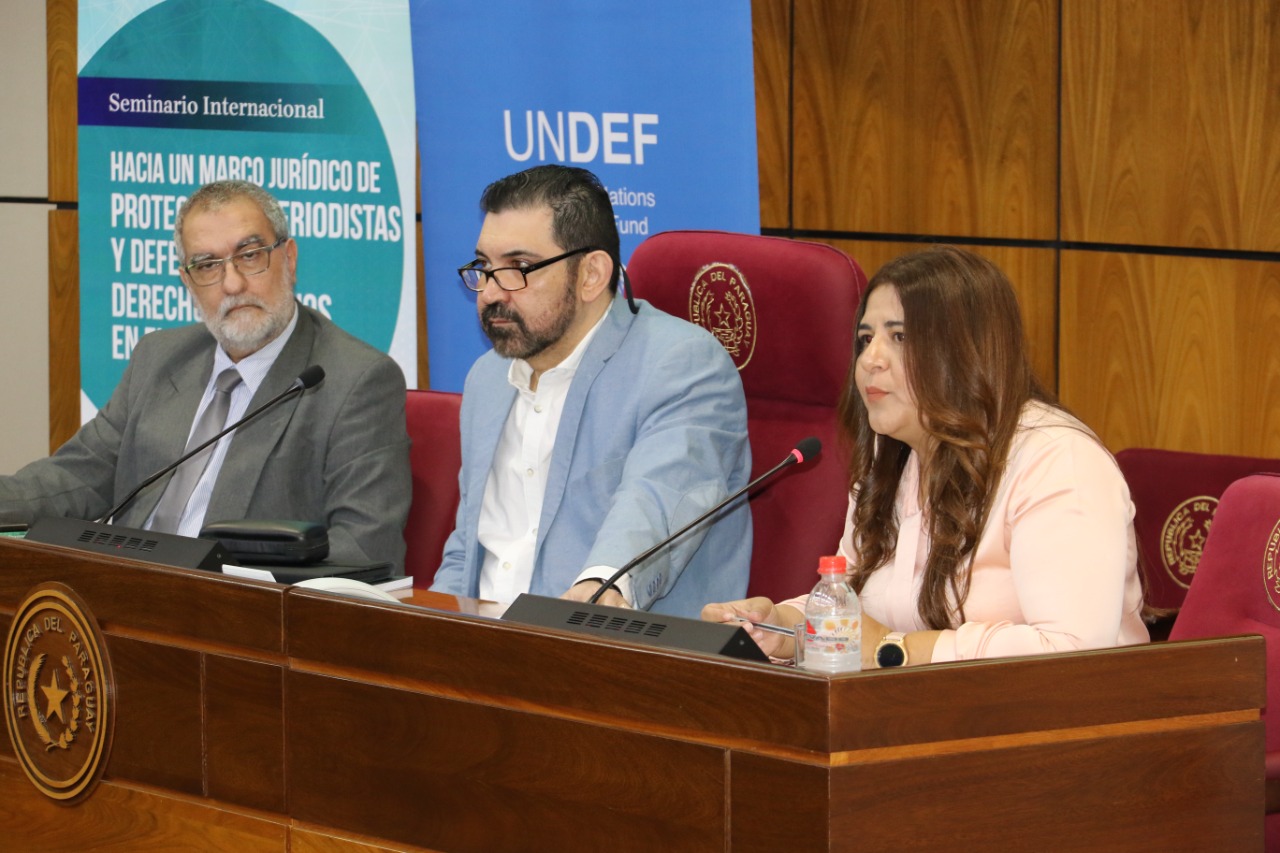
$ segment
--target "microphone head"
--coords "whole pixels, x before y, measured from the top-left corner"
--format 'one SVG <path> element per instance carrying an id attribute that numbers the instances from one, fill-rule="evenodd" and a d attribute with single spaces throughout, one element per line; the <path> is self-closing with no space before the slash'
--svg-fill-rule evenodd
<path id="1" fill-rule="evenodd" d="M 321 366 L 313 364 L 303 370 L 296 380 L 304 390 L 312 388 L 321 382 L 325 376 L 325 371 Z"/>
<path id="2" fill-rule="evenodd" d="M 803 462 L 818 455 L 821 451 L 822 445 L 819 439 L 811 436 L 799 441 L 792 452 L 797 458 L 797 462 Z"/>

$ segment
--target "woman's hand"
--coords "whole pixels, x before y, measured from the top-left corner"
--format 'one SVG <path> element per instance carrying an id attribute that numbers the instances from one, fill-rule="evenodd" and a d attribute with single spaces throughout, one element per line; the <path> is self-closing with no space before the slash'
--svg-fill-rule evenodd
<path id="1" fill-rule="evenodd" d="M 789 607 L 778 607 L 767 597 L 755 597 L 748 599 L 706 605 L 700 614 L 703 621 L 729 623 L 742 626 L 766 655 L 772 658 L 790 659 L 794 654 L 794 641 L 789 637 L 759 629 L 754 623 L 768 623 L 790 630 L 804 617 Z"/>

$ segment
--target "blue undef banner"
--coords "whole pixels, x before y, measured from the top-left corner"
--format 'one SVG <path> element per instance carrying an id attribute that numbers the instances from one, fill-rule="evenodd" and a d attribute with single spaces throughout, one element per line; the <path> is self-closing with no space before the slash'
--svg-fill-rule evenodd
<path id="1" fill-rule="evenodd" d="M 760 230 L 750 3 L 745 0 L 539 0 L 411 0 L 421 166 L 426 299 L 432 388 L 459 391 L 471 363 L 489 347 L 475 317 L 475 296 L 464 288 L 454 270 L 472 259 L 482 220 L 477 201 L 486 184 L 505 175 L 551 161 L 594 171 L 609 190 L 621 236 L 623 261 L 648 234 L 679 228 L 709 228 L 754 233 Z"/>
<path id="2" fill-rule="evenodd" d="M 258 182 L 280 200 L 299 250 L 297 297 L 399 362 L 411 387 L 416 384 L 416 250 L 414 238 L 414 114 L 407 0 L 365 3 L 356 9 L 341 0 L 106 0 L 81 0 L 79 23 L 79 140 L 82 418 L 88 419 L 109 399 L 140 336 L 151 330 L 200 321 L 196 307 L 179 278 L 172 242 L 173 221 L 181 201 L 204 182 L 232 178 Z"/>

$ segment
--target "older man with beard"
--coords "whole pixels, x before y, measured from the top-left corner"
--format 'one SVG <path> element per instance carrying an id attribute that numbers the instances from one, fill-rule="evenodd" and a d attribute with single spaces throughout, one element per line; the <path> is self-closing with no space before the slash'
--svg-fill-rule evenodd
<path id="1" fill-rule="evenodd" d="M 522 592 L 586 600 L 619 568 L 745 484 L 750 470 L 743 389 L 734 364 L 720 343 L 706 331 L 639 301 L 634 310 L 618 297 L 619 239 L 608 193 L 592 173 L 576 168 L 545 164 L 494 182 L 484 192 L 480 205 L 485 214 L 473 261 L 458 270 L 464 284 L 477 293 L 478 319 L 494 347 L 476 362 L 466 380 L 462 404 L 461 503 L 432 589 L 496 601 L 509 601 Z M 751 547 L 750 509 L 743 502 L 651 557 L 601 595 L 600 602 L 692 617 L 721 590 L 746 589 Z"/>
<path id="2" fill-rule="evenodd" d="M 45 514 L 94 520 L 112 508 L 146 477 L 180 457 L 208 408 L 216 408 L 212 418 L 225 426 L 288 388 L 306 367 L 317 364 L 326 371 L 322 384 L 269 410 L 142 492 L 116 515 L 116 524 L 195 536 L 207 522 L 249 519 L 319 521 L 328 527 L 331 561 L 346 563 L 389 562 L 401 567 L 411 487 L 404 413 L 405 381 L 393 360 L 349 335 L 294 299 L 298 250 L 277 200 L 247 181 L 223 181 L 202 186 L 179 208 L 174 237 L 183 278 L 205 323 L 145 334 L 107 405 L 54 454 L 0 479 L 0 523 L 27 523 Z"/>

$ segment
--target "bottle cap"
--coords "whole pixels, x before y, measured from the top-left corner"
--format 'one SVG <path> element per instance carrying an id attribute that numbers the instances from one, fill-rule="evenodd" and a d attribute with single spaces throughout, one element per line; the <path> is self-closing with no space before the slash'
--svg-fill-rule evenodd
<path id="1" fill-rule="evenodd" d="M 820 557 L 818 572 L 824 574 L 844 574 L 846 571 L 846 559 L 842 556 L 837 555 L 835 556 L 826 556 Z"/>

